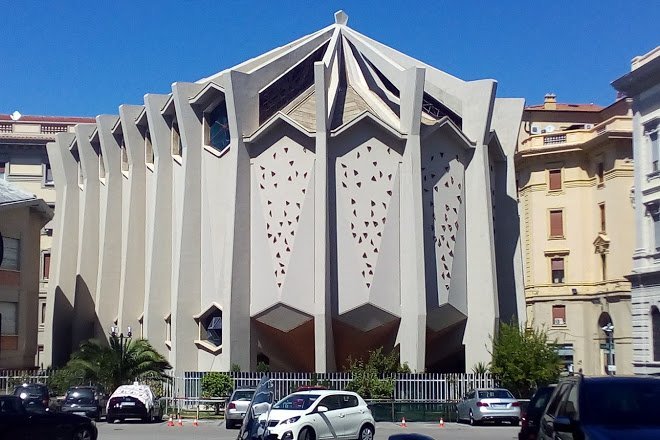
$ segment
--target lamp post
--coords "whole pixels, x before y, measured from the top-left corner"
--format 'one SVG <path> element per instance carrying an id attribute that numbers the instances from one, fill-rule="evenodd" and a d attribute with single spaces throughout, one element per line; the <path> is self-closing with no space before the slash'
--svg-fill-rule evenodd
<path id="1" fill-rule="evenodd" d="M 124 348 L 124 339 L 130 339 L 132 336 L 132 329 L 129 325 L 127 328 L 127 332 L 125 337 L 123 332 L 120 332 L 119 336 L 118 334 L 117 336 L 118 327 L 113 325 L 110 330 L 111 336 L 114 338 L 119 338 L 120 344 L 121 354 L 121 358 L 123 362 Z"/>
<path id="2" fill-rule="evenodd" d="M 613 355 L 613 336 L 614 326 L 611 322 L 602 327 L 602 329 L 606 334 L 607 338 L 608 358 L 607 375 L 614 375 L 614 371 L 613 366 L 614 368 Z"/>

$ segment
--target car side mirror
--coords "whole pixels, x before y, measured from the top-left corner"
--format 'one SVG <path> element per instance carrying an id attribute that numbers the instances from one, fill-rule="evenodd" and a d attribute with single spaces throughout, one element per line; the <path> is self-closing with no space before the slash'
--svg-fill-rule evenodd
<path id="1" fill-rule="evenodd" d="M 319 413 L 323 413 L 328 411 L 328 408 L 325 406 L 318 406 L 316 411 Z"/>
<path id="2" fill-rule="evenodd" d="M 574 431 L 574 426 L 573 422 L 569 417 L 563 416 L 559 416 L 554 419 L 553 423 L 553 427 L 555 432 L 563 432 L 570 433 Z"/>

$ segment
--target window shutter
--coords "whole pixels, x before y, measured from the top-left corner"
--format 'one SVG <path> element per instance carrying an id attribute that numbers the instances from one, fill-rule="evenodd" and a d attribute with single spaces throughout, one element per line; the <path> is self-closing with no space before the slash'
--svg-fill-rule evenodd
<path id="1" fill-rule="evenodd" d="M 550 170 L 549 173 L 549 189 L 552 190 L 560 190 L 562 186 L 561 177 L 561 170 Z"/>
<path id="2" fill-rule="evenodd" d="M 43 267 L 43 278 L 45 279 L 49 279 L 50 264 L 51 256 L 50 254 L 44 254 Z"/>
<path id="3" fill-rule="evenodd" d="M 550 236 L 555 237 L 559 237 L 563 236 L 563 211 L 550 211 Z"/>
<path id="4" fill-rule="evenodd" d="M 553 271 L 556 270 L 564 270 L 564 259 L 562 258 L 555 258 L 551 260 L 551 268 Z"/>

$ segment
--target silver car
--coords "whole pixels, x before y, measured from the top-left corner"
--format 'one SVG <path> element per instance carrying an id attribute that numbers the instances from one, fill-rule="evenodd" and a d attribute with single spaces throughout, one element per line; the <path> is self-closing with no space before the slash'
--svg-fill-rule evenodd
<path id="1" fill-rule="evenodd" d="M 254 389 L 235 389 L 227 402 L 225 409 L 225 423 L 226 429 L 231 429 L 242 423 L 247 409 L 251 401 L 255 391 Z"/>
<path id="2" fill-rule="evenodd" d="M 471 425 L 475 425 L 485 421 L 494 421 L 496 422 L 507 421 L 514 425 L 518 425 L 521 415 L 520 408 L 520 404 L 508 390 L 504 389 L 476 389 L 471 391 L 457 404 L 458 420 L 467 420 Z"/>

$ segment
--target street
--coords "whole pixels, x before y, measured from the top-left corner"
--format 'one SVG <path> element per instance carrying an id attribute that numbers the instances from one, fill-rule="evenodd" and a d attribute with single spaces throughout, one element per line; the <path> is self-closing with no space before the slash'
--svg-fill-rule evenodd
<path id="1" fill-rule="evenodd" d="M 152 424 L 133 423 L 129 422 L 109 425 L 103 421 L 97 424 L 99 431 L 99 440 L 172 440 L 183 439 L 206 440 L 235 440 L 239 430 L 226 430 L 223 421 L 201 421 L 198 427 L 194 427 L 191 420 L 185 420 L 183 427 L 176 426 L 168 427 L 166 423 Z M 473 427 L 463 424 L 447 423 L 443 429 L 436 424 L 428 423 L 408 423 L 408 427 L 401 427 L 397 424 L 388 422 L 378 422 L 376 429 L 375 440 L 386 440 L 391 434 L 412 433 L 418 433 L 426 435 L 438 440 L 446 439 L 459 440 L 475 440 L 479 439 L 498 440 L 509 440 L 516 439 L 520 428 L 507 425 L 497 426 L 492 425 Z"/>

